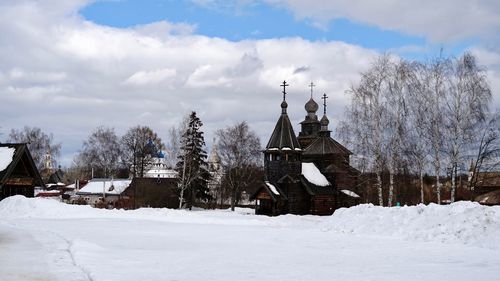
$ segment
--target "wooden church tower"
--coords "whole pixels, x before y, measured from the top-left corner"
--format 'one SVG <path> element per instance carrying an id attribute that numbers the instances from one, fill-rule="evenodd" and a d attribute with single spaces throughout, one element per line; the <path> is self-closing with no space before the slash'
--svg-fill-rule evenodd
<path id="1" fill-rule="evenodd" d="M 313 83 L 310 84 L 311 90 L 311 97 L 305 105 L 306 114 L 305 120 L 301 122 L 301 130 L 297 139 L 287 113 L 286 89 L 289 85 L 284 81 L 282 85 L 283 100 L 281 104 L 281 113 L 264 151 L 264 158 L 265 178 L 263 184 L 250 198 L 256 200 L 256 214 L 276 215 L 289 213 L 296 214 L 309 214 L 328 215 L 333 213 L 338 207 L 353 205 L 359 203 L 359 196 L 354 192 L 359 172 L 349 165 L 349 156 L 351 152 L 331 138 L 328 127 L 329 121 L 326 115 L 326 94 L 323 95 L 323 116 L 320 121 L 316 113 L 319 107 L 313 98 Z"/>

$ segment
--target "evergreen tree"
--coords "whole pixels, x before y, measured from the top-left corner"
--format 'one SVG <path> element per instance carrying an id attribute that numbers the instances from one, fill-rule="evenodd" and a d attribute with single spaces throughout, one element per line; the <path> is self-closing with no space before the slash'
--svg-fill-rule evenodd
<path id="1" fill-rule="evenodd" d="M 189 117 L 189 123 L 187 129 L 182 135 L 180 152 L 176 166 L 176 170 L 179 174 L 180 208 L 185 204 L 191 209 L 197 198 L 205 201 L 211 198 L 208 187 L 208 182 L 210 175 L 208 171 L 207 154 L 203 148 L 205 144 L 203 133 L 200 129 L 203 125 L 200 119 L 196 116 L 196 112 L 193 111 Z"/>

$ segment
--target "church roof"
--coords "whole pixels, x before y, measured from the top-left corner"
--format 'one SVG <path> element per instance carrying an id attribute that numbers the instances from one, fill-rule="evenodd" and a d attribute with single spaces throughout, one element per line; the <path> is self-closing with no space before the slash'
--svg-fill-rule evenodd
<path id="1" fill-rule="evenodd" d="M 304 175 L 301 176 L 301 181 L 302 185 L 307 193 L 310 195 L 314 196 L 319 195 L 336 195 L 337 193 L 336 189 L 331 185 L 323 186 L 319 186 L 312 183 L 308 181 Z"/>
<path id="2" fill-rule="evenodd" d="M 328 136 L 320 136 L 314 141 L 304 150 L 303 155 L 316 155 L 337 154 L 341 154 L 343 155 L 348 154 L 352 154 L 353 153 L 336 141 Z"/>
<path id="3" fill-rule="evenodd" d="M 261 191 L 263 189 L 270 195 L 271 199 L 275 202 L 280 198 L 283 200 L 288 200 L 288 199 L 284 191 L 280 189 L 278 185 L 273 184 L 267 181 L 266 181 L 261 184 L 261 186 L 250 196 L 249 200 L 254 200 L 258 197 L 257 196 Z"/>
<path id="4" fill-rule="evenodd" d="M 265 149 L 277 149 L 282 150 L 280 149 L 287 148 L 293 150 L 299 150 L 301 149 L 288 116 L 286 112 L 286 108 L 287 106 L 286 102 L 282 102 L 282 107 L 283 111 L 277 122 L 273 132 L 269 141 Z"/>

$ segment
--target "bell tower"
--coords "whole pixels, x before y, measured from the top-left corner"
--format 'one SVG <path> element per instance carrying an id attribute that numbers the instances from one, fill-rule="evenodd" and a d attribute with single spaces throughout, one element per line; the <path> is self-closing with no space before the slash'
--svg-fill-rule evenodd
<path id="1" fill-rule="evenodd" d="M 284 80 L 282 85 L 283 89 L 283 100 L 281 104 L 282 111 L 264 152 L 264 163 L 266 179 L 272 183 L 276 183 L 280 179 L 286 175 L 294 177 L 301 175 L 301 159 L 302 149 L 297 139 L 287 113 L 287 109 L 288 105 L 286 101 L 286 87 L 289 86 Z"/>

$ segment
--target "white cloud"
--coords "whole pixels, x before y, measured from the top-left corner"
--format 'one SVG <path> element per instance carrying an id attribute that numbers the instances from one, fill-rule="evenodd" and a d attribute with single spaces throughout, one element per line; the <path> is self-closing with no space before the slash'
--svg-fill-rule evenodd
<path id="1" fill-rule="evenodd" d="M 174 25 L 164 22 L 125 29 L 106 27 L 86 21 L 77 15 L 77 10 L 84 5 L 83 1 L 65 1 L 60 5 L 51 0 L 39 2 L 15 1 L 0 4 L 0 76 L 0 102 L 1 138 L 5 138 L 11 128 L 19 128 L 25 125 L 36 126 L 54 134 L 55 138 L 63 143 L 64 164 L 69 164 L 68 158 L 81 148 L 81 143 L 95 127 L 102 125 L 115 127 L 119 135 L 138 123 L 150 126 L 166 140 L 169 127 L 178 124 L 187 112 L 196 110 L 204 123 L 205 139 L 210 142 L 216 129 L 244 120 L 258 133 L 264 146 L 280 113 L 281 93 L 280 83 L 285 79 L 290 83 L 288 99 L 289 105 L 288 111 L 293 124 L 297 125 L 305 116 L 304 105 L 309 97 L 308 83 L 315 81 L 316 100 L 325 91 L 329 96 L 329 114 L 331 121 L 340 118 L 347 101 L 344 91 L 359 78 L 359 72 L 367 68 L 377 52 L 341 42 L 310 41 L 299 38 L 249 40 L 236 42 L 192 34 L 190 28 Z"/>
<path id="2" fill-rule="evenodd" d="M 135 73 L 128 78 L 123 82 L 126 84 L 139 85 L 156 84 L 162 82 L 168 81 L 174 78 L 177 73 L 176 69 L 167 68 L 165 69 L 161 69 L 149 71 L 139 71 Z"/>
<path id="3" fill-rule="evenodd" d="M 498 39 L 498 31 L 500 27 L 500 2 L 485 0 L 474 1 L 464 0 L 444 0 L 438 1 L 432 0 L 410 1 L 390 0 L 382 1 L 360 0 L 335 0 L 331 1 L 315 0 L 266 0 L 270 4 L 290 9 L 299 20 L 309 19 L 313 25 L 320 27 L 324 29 L 331 20 L 341 18 L 346 18 L 352 21 L 376 26 L 380 28 L 398 31 L 408 34 L 426 37 L 433 42 L 454 42 L 459 40 L 480 37 L 485 40 Z"/>

